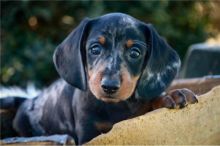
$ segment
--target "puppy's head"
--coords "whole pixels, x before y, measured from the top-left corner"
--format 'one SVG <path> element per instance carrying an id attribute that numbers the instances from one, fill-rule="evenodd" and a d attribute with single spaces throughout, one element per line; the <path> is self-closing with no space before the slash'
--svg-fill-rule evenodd
<path id="1" fill-rule="evenodd" d="M 54 61 L 56 68 L 61 76 L 70 84 L 80 89 L 85 90 L 89 88 L 96 98 L 108 102 L 118 102 L 130 98 L 134 93 L 138 99 L 139 98 L 149 100 L 153 97 L 160 95 L 175 77 L 179 64 L 179 57 L 164 40 L 160 37 L 152 26 L 139 21 L 132 17 L 121 13 L 112 13 L 92 20 L 88 19 L 83 20 L 80 24 L 57 48 L 54 55 Z"/>

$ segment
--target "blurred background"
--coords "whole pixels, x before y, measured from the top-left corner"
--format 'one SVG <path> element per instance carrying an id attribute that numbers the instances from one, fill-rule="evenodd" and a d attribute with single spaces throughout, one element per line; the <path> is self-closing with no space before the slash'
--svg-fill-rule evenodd
<path id="1" fill-rule="evenodd" d="M 30 80 L 39 87 L 46 86 L 59 77 L 54 67 L 52 60 L 53 51 L 56 47 L 77 25 L 85 17 L 96 17 L 109 12 L 122 12 L 130 15 L 145 22 L 152 23 L 161 35 L 165 37 L 169 43 L 180 55 L 183 60 L 189 46 L 193 44 L 207 41 L 211 42 L 213 38 L 219 37 L 220 27 L 220 1 L 196 1 L 171 1 L 167 0 L 153 1 L 130 1 L 126 0 L 116 1 L 91 0 L 71 1 L 31 1 L 25 0 L 23 1 L 1 1 L 1 45 L 0 49 L 1 53 L 1 73 L 0 77 L 1 81 L 1 85 L 6 86 L 16 85 L 25 87 Z"/>

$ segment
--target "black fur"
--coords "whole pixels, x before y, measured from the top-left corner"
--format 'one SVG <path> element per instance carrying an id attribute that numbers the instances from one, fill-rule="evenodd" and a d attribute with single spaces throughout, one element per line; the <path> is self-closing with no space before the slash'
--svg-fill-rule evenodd
<path id="1" fill-rule="evenodd" d="M 38 97 L 24 102 L 19 109 L 14 122 L 14 128 L 23 136 L 49 135 L 52 134 L 68 134 L 74 137 L 77 144 L 81 144 L 86 142 L 98 135 L 111 129 L 112 125 L 117 122 L 143 114 L 141 109 L 144 108 L 146 112 L 152 110 L 151 101 L 157 98 L 169 85 L 174 78 L 177 72 L 180 63 L 179 58 L 175 51 L 161 38 L 152 25 L 141 22 L 127 15 L 119 13 L 114 13 L 93 19 L 85 19 L 80 24 L 57 48 L 54 54 L 54 62 L 57 70 L 62 78 L 53 84 L 47 89 L 42 92 Z M 113 43 L 110 38 L 107 40 L 103 56 L 99 59 L 109 60 L 109 56 L 113 62 L 109 65 L 113 75 L 120 68 L 120 64 L 126 62 L 129 73 L 133 76 L 140 76 L 137 86 L 133 94 L 127 100 L 114 103 L 110 103 L 99 100 L 93 95 L 88 86 L 88 82 L 87 67 L 90 61 L 95 61 L 91 65 L 91 69 L 96 60 L 85 54 L 89 54 L 87 44 L 99 33 L 105 34 L 106 37 L 110 36 L 115 38 Z M 122 50 L 113 45 L 128 38 L 135 39 L 141 39 L 146 45 L 141 48 L 142 57 L 139 61 L 130 61 L 125 54 L 120 57 L 115 57 L 107 54 L 110 52 L 115 52 L 116 56 L 120 54 Z M 133 27 L 124 31 L 123 26 L 128 24 Z M 109 24 L 112 24 L 112 27 L 105 27 Z M 123 24 L 118 23 L 123 19 Z M 110 46 L 114 47 L 108 48 Z"/>
<path id="2" fill-rule="evenodd" d="M 69 83 L 80 89 L 85 90 L 86 90 L 86 78 L 85 71 L 81 54 L 82 50 L 83 40 L 84 36 L 86 33 L 86 28 L 89 21 L 89 19 L 84 19 L 76 29 L 72 31 L 66 39 L 57 47 L 53 57 L 54 63 L 57 70 L 61 77 L 63 78 Z"/>
<path id="3" fill-rule="evenodd" d="M 149 57 L 144 70 L 140 79 L 137 90 L 138 95 L 140 98 L 144 98 L 149 101 L 153 99 L 155 97 L 161 94 L 170 84 L 176 75 L 180 66 L 180 60 L 178 55 L 169 45 L 157 32 L 154 27 L 150 24 L 143 24 L 142 22 L 145 32 L 145 33 L 150 50 L 149 51 Z"/>

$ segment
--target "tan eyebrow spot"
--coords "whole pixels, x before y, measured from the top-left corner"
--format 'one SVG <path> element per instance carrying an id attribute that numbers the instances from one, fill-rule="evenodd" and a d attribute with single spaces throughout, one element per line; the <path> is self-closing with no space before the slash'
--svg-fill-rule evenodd
<path id="1" fill-rule="evenodd" d="M 100 36 L 98 41 L 99 41 L 100 44 L 104 45 L 105 43 L 105 37 L 104 36 Z"/>
<path id="2" fill-rule="evenodd" d="M 133 40 L 129 39 L 126 43 L 127 48 L 129 48 L 134 44 Z"/>

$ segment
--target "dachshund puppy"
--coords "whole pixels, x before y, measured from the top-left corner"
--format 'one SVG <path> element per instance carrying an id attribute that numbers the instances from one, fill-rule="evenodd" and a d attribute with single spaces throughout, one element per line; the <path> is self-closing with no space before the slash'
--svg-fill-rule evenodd
<path id="1" fill-rule="evenodd" d="M 182 108 L 188 104 L 197 102 L 195 95 L 190 91 L 186 89 L 180 89 L 172 91 L 162 96 L 162 94 L 171 83 L 177 73 L 180 66 L 180 60 L 177 54 L 157 32 L 151 24 L 146 24 L 128 15 L 120 13 L 112 13 L 93 19 L 84 19 L 56 49 L 53 57 L 55 66 L 62 79 L 57 81 L 35 98 L 24 101 L 19 108 L 14 121 L 14 127 L 21 136 L 33 136 L 59 134 L 68 134 L 74 137 L 77 144 L 82 144 L 88 141 L 102 133 L 109 131 L 115 123 L 127 119 L 132 118 L 161 107 L 174 108 Z"/>

